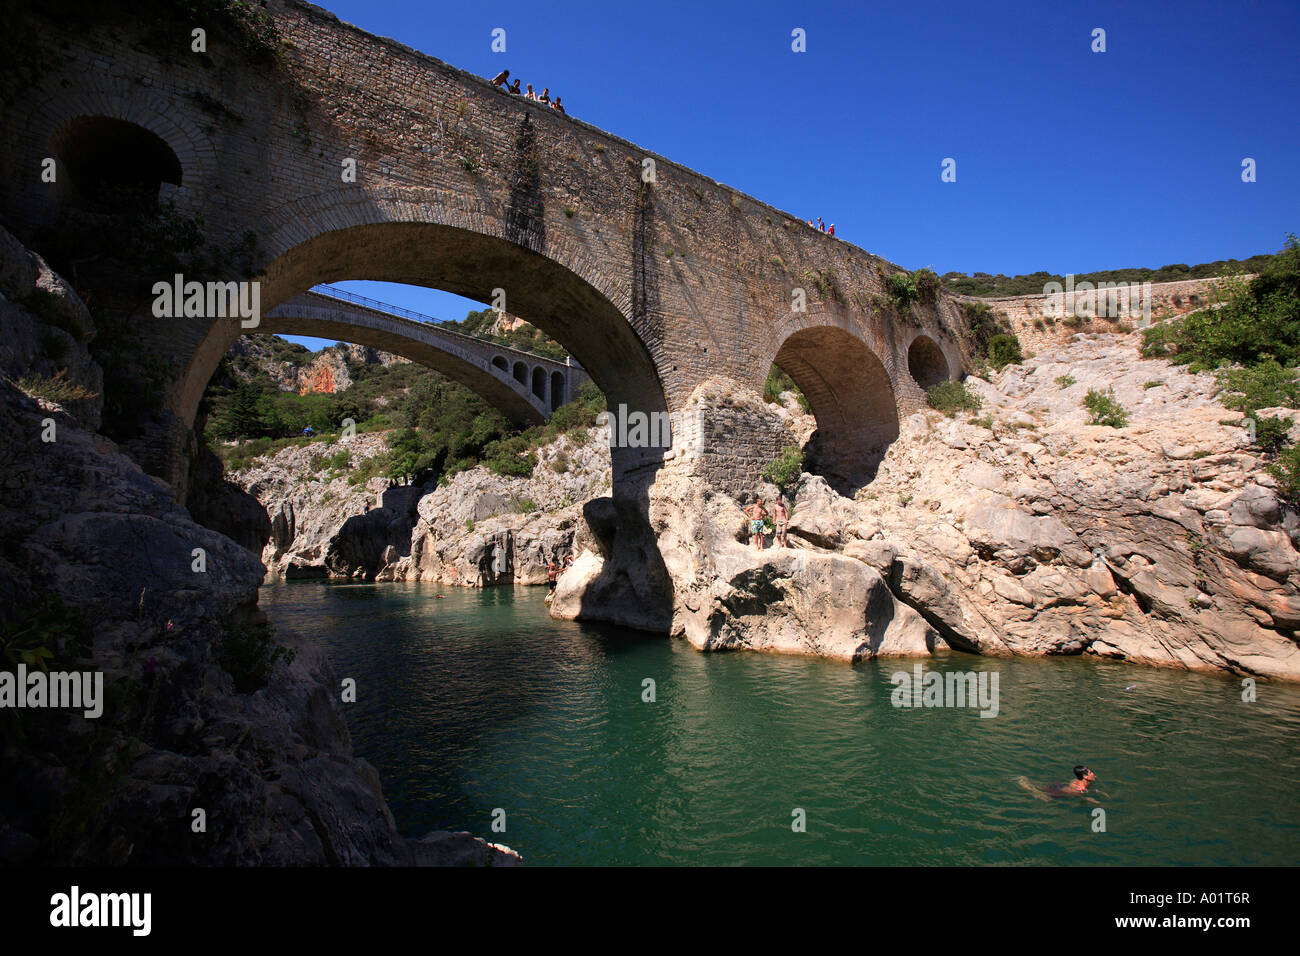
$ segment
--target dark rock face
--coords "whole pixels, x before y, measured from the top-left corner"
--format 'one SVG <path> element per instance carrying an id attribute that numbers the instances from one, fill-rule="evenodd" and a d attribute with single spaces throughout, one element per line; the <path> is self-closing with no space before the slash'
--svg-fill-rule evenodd
<path id="1" fill-rule="evenodd" d="M 190 493 L 187 500 L 188 510 L 197 522 L 227 536 L 254 554 L 259 555 L 272 535 L 272 522 L 265 509 L 256 498 L 225 477 L 220 460 L 205 447 L 201 447 L 196 457 L 191 474 Z"/>

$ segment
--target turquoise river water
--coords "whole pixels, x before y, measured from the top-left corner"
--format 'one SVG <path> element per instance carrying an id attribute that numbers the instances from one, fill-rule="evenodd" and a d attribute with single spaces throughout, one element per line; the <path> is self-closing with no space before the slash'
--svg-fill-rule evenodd
<path id="1" fill-rule="evenodd" d="M 463 829 L 518 850 L 529 865 L 847 864 L 1294 865 L 1300 862 L 1300 686 L 1259 683 L 1256 702 L 1243 702 L 1240 680 L 1077 659 L 993 660 L 952 653 L 923 662 L 927 670 L 998 674 L 998 716 L 983 719 L 973 707 L 901 708 L 891 704 L 893 672 L 912 671 L 913 661 L 843 662 L 755 653 L 701 654 L 679 639 L 549 619 L 540 588 L 455 589 L 425 584 L 329 584 L 302 582 L 265 587 L 260 602 L 277 626 L 314 637 L 325 646 L 339 678 L 356 678 L 360 700 L 344 706 L 356 751 L 377 767 L 398 826 L 413 837 L 435 829 Z M 1088 763 L 1097 774 L 1105 831 L 1097 832 L 1097 807 L 1080 799 L 1042 800 L 1021 783 L 1066 781 L 1075 763 Z M 505 833 L 492 832 L 493 811 L 505 810 Z M 643 702 L 646 678 L 655 681 L 655 702 Z"/>

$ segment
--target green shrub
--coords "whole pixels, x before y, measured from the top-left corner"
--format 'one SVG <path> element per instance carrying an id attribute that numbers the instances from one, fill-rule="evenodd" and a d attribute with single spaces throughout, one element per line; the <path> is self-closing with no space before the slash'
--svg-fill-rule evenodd
<path id="1" fill-rule="evenodd" d="M 976 411 L 982 406 L 979 396 L 970 391 L 964 382 L 949 380 L 933 386 L 926 391 L 927 403 L 950 417 L 960 411 Z"/>
<path id="2" fill-rule="evenodd" d="M 1150 380 L 1145 382 L 1143 386 L 1144 390 L 1149 390 L 1153 388 L 1161 386 L 1165 384 L 1162 380 Z"/>
<path id="3" fill-rule="evenodd" d="M 1164 357 L 1177 364 L 1188 364 L 1197 369 L 1211 369 L 1233 364 L 1250 367 L 1273 359 L 1288 368 L 1300 363 L 1300 243 L 1290 234 L 1284 248 L 1263 266 L 1253 280 L 1231 275 L 1215 284 L 1214 297 L 1221 300 L 1219 307 L 1202 309 L 1143 330 L 1142 355 Z"/>
<path id="4" fill-rule="evenodd" d="M 940 281 L 938 275 L 931 269 L 927 267 L 917 270 L 913 275 L 914 283 L 917 294 L 918 300 L 927 304 L 933 304 L 937 299 L 940 289 Z"/>
<path id="5" fill-rule="evenodd" d="M 801 407 L 805 413 L 810 412 L 810 407 L 806 398 L 793 379 L 778 366 L 774 364 L 770 366 L 765 384 L 763 396 L 765 401 L 770 404 L 781 404 L 781 394 L 786 391 L 791 391 L 795 394 Z"/>
<path id="6" fill-rule="evenodd" d="M 1269 472 L 1279 483 L 1278 491 L 1280 496 L 1293 503 L 1300 504 L 1300 445 L 1288 447 L 1280 454 L 1278 460 L 1269 467 Z"/>
<path id="7" fill-rule="evenodd" d="M 527 514 L 541 510 L 536 502 L 531 498 L 525 497 L 515 501 L 512 510 L 516 513 Z"/>
<path id="8" fill-rule="evenodd" d="M 294 658 L 294 651 L 275 642 L 273 627 L 268 623 L 249 623 L 232 627 L 221 641 L 217 650 L 217 659 L 221 666 L 232 676 L 236 691 L 240 693 L 250 693 L 264 685 L 277 662 L 283 660 L 287 666 Z"/>
<path id="9" fill-rule="evenodd" d="M 1268 454 L 1277 454 L 1287 442 L 1289 431 L 1295 421 L 1291 417 L 1284 418 L 1255 418 L 1255 437 L 1254 444 Z"/>
<path id="10" fill-rule="evenodd" d="M 1295 369 L 1285 368 L 1272 358 L 1252 367 L 1220 370 L 1216 376 L 1225 391 L 1220 397 L 1225 406 L 1251 415 L 1260 408 L 1279 407 L 1300 408 L 1300 382 Z"/>
<path id="11" fill-rule="evenodd" d="M 920 294 L 916 280 L 911 274 L 903 272 L 890 274 L 886 279 L 884 284 L 887 295 L 899 312 L 906 312 L 914 302 L 918 301 Z"/>
<path id="12" fill-rule="evenodd" d="M 1014 333 L 1000 333 L 989 339 L 987 347 L 987 356 L 992 366 L 999 371 L 1009 364 L 1018 364 L 1023 361 L 1023 357 L 1018 338 Z"/>
<path id="13" fill-rule="evenodd" d="M 1100 425 L 1121 428 L 1126 426 L 1128 421 L 1128 414 L 1115 399 L 1113 389 L 1109 388 L 1105 392 L 1095 389 L 1090 389 L 1084 399 L 1084 404 L 1090 413 L 1088 424 L 1093 425 Z"/>
<path id="14" fill-rule="evenodd" d="M 763 480 L 772 483 L 783 491 L 789 486 L 797 482 L 802 472 L 804 459 L 804 453 L 800 447 L 793 445 L 786 445 L 780 456 L 766 466 L 762 473 Z"/>
<path id="15" fill-rule="evenodd" d="M 1066 374 L 1058 377 L 1054 380 L 1058 387 L 1064 389 L 1069 387 L 1076 383 L 1076 379 L 1072 375 Z"/>

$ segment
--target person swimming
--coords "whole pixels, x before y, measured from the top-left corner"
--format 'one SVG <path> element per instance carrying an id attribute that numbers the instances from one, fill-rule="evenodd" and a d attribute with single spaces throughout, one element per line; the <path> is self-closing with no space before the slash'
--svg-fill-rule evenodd
<path id="1" fill-rule="evenodd" d="M 1081 796 L 1092 803 L 1098 802 L 1091 798 L 1088 786 L 1097 780 L 1095 773 L 1085 765 L 1076 765 L 1073 769 L 1075 780 L 1041 786 L 1032 783 L 1025 777 L 1019 777 L 1017 781 L 1022 787 L 1041 799 L 1046 800 L 1077 796 Z"/>
<path id="2" fill-rule="evenodd" d="M 1069 796 L 1085 794 L 1089 784 L 1095 781 L 1096 777 L 1093 771 L 1085 765 L 1076 765 L 1073 769 L 1075 779 L 1064 783 L 1050 784 L 1044 791 L 1052 796 Z"/>

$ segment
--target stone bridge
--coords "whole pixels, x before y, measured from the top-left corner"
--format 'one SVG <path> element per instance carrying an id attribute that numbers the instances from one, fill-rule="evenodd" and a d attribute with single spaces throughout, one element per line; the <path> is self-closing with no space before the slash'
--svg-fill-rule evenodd
<path id="1" fill-rule="evenodd" d="M 439 327 L 431 317 L 341 290 L 325 287 L 292 297 L 263 316 L 258 327 L 247 331 L 331 338 L 372 347 L 401 356 L 434 369 L 469 387 L 519 425 L 538 424 L 571 398 L 589 376 L 576 363 L 559 361 Z"/>
<path id="2" fill-rule="evenodd" d="M 245 272 L 259 281 L 266 330 L 332 335 L 402 352 L 391 339 L 396 323 L 303 295 L 322 282 L 365 279 L 422 285 L 497 304 L 542 329 L 580 362 L 611 404 L 647 413 L 684 411 L 695 396 L 739 390 L 759 394 L 773 362 L 790 374 L 808 397 L 819 428 L 814 440 L 817 467 L 846 481 L 898 434 L 900 420 L 924 401 L 922 387 L 960 373 L 968 358 L 957 305 L 945 296 L 899 308 L 887 297 L 884 280 L 899 267 L 747 195 L 580 120 L 504 92 L 440 60 L 349 26 L 321 8 L 294 0 L 266 0 L 276 33 L 254 35 L 213 14 L 205 20 L 183 12 L 140 24 L 122 0 L 109 0 L 76 29 L 37 8 L 24 16 L 50 18 L 48 28 L 24 32 L 31 78 L 5 108 L 5 137 L 0 149 L 0 212 L 9 229 L 28 242 L 105 184 L 145 184 L 186 215 L 199 217 L 211 249 L 252 248 Z M 168 370 L 161 410 L 131 453 L 184 496 L 196 409 L 217 364 L 243 330 L 236 317 L 155 318 L 142 299 L 135 333 L 138 346 Z M 691 449 L 614 449 L 614 497 L 665 467 L 686 468 L 731 491 L 750 484 L 789 439 L 775 417 L 737 416 L 729 404 L 713 424 L 709 407 Z M 524 420 L 547 409 L 483 367 L 478 353 L 473 379 Z M 437 366 L 448 349 L 431 346 L 417 359 Z M 206 51 L 191 48 L 194 29 L 206 30 Z M 56 182 L 41 178 L 46 159 L 55 160 Z M 866 187 L 846 176 L 845 190 Z"/>

